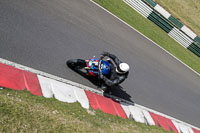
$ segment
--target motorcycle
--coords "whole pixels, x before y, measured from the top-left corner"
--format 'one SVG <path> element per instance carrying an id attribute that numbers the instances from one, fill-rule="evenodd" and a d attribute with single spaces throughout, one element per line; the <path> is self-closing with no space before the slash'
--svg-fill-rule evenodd
<path id="1" fill-rule="evenodd" d="M 71 59 L 66 62 L 66 64 L 67 66 L 81 75 L 87 78 L 89 76 L 90 78 L 88 79 L 98 79 L 94 81 L 98 88 L 99 89 L 104 92 L 104 96 L 108 98 L 110 98 L 119 102 L 124 100 L 122 99 L 111 95 L 112 93 L 112 91 L 109 90 L 112 88 L 101 88 L 101 76 L 99 75 L 109 76 L 110 70 L 111 72 L 111 68 L 110 64 L 111 62 L 110 58 L 104 59 L 104 58 L 102 55 L 100 58 L 96 58 L 94 55 L 92 58 L 84 60 L 85 59 Z M 111 93 L 109 93 L 110 91 Z"/>
<path id="2" fill-rule="evenodd" d="M 66 62 L 67 66 L 75 70 L 80 70 L 84 71 L 84 73 L 88 76 L 97 76 L 99 79 L 101 74 L 106 76 L 107 75 L 109 74 L 110 70 L 110 65 L 108 61 L 107 60 L 103 60 L 104 57 L 102 55 L 99 59 L 94 56 L 94 57 L 88 60 L 78 59 L 71 59 Z"/>

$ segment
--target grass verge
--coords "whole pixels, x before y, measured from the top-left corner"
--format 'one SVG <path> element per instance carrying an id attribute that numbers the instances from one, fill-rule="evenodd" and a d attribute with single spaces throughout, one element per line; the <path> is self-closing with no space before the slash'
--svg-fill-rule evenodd
<path id="1" fill-rule="evenodd" d="M 188 26 L 189 27 L 199 36 L 200 36 L 200 16 L 200 1 L 198 0 L 164 0 L 166 1 L 161 0 L 157 0 L 155 1 L 169 12 L 175 17 L 179 19 L 183 24 Z"/>
<path id="2" fill-rule="evenodd" d="M 18 133 L 23 132 L 29 133 L 28 132 L 34 133 L 35 132 L 60 132 L 58 133 L 67 132 L 93 132 L 118 133 L 122 132 L 141 133 L 168 133 L 162 129 L 155 126 L 149 126 L 126 119 L 126 120 L 119 117 L 106 114 L 99 110 L 92 111 L 94 110 L 87 111 L 81 107 L 79 103 L 75 103 L 71 104 L 60 102 L 53 98 L 47 98 L 36 96 L 31 95 L 28 91 L 16 91 L 8 89 L 0 90 L 0 132 L 7 132 L 11 133 L 14 132 Z"/>
<path id="3" fill-rule="evenodd" d="M 142 16 L 133 9 L 126 4 L 121 0 L 93 0 L 97 3 L 120 18 L 127 23 L 136 29 L 149 38 L 168 51 L 173 55 L 179 59 L 190 67 L 197 72 L 200 73 L 200 58 L 199 58 L 194 54 L 188 50 L 183 47 L 178 43 L 170 37 L 168 36 L 166 32 L 165 32 L 160 28 L 154 24 L 154 23 L 147 19 Z"/>

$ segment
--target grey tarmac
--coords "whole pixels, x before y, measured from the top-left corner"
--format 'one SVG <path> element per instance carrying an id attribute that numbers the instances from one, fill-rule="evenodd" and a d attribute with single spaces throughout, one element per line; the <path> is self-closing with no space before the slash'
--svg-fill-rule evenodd
<path id="1" fill-rule="evenodd" d="M 129 63 L 131 67 L 129 78 L 120 87 L 113 91 L 113 95 L 121 96 L 139 104 L 166 114 L 196 126 L 199 126 L 200 120 L 200 77 L 170 55 L 140 34 L 123 23 L 88 0 L 28 0 L 20 0 L 16 1 L 8 0 L 0 0 L 0 57 L 29 67 L 55 75 L 75 82 L 95 88 L 98 88 L 88 80 L 68 68 L 65 63 L 67 59 L 80 58 L 87 59 L 104 51 L 108 51 L 116 55 L 122 60 Z"/>

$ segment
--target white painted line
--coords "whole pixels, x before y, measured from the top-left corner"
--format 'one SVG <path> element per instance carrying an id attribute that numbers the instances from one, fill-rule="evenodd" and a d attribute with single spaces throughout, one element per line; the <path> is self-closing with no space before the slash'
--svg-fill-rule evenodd
<path id="1" fill-rule="evenodd" d="M 186 64 L 173 55 L 163 48 L 153 41 L 144 35 L 136 29 L 132 27 L 132 26 L 128 24 L 124 21 L 112 13 L 101 6 L 96 3 L 92 0 L 89 1 L 93 3 L 94 3 L 94 4 L 102 9 L 113 16 L 126 25 L 132 29 L 136 31 L 141 35 L 147 39 L 152 42 L 157 46 L 166 52 L 180 62 L 188 68 L 195 73 L 200 77 L 200 74 L 198 73 Z"/>

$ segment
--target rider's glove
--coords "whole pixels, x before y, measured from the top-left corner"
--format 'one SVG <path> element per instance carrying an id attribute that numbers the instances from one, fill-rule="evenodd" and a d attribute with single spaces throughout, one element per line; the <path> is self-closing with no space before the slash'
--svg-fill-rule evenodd
<path id="1" fill-rule="evenodd" d="M 102 55 L 101 54 L 100 60 L 103 60 L 104 56 Z"/>
<path id="2" fill-rule="evenodd" d="M 99 78 L 102 79 L 104 79 L 104 75 L 100 72 L 99 74 Z"/>

